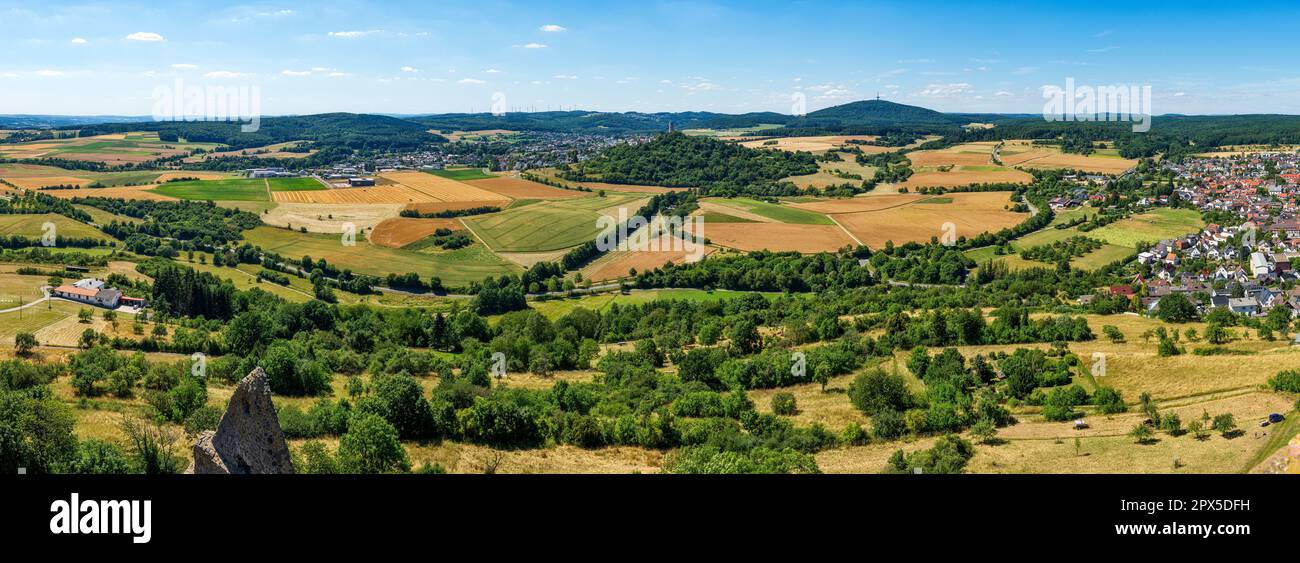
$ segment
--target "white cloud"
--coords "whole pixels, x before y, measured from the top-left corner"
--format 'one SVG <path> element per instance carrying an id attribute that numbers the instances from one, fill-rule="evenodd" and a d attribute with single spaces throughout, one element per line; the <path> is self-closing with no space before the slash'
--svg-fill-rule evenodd
<path id="1" fill-rule="evenodd" d="M 523 45 L 523 48 L 528 49 L 544 49 L 548 47 L 546 44 L 536 43 L 530 43 Z"/>
<path id="2" fill-rule="evenodd" d="M 358 38 L 373 34 L 380 33 L 382 30 L 370 30 L 368 31 L 337 31 L 328 33 L 329 37 L 344 38 Z"/>
<path id="3" fill-rule="evenodd" d="M 1120 48 L 1117 46 L 1109 46 L 1101 48 L 1089 49 L 1088 48 L 1087 52 L 1092 53 L 1103 53 L 1113 51 Z"/>
<path id="4" fill-rule="evenodd" d="M 204 75 L 205 78 L 239 78 L 243 74 L 229 71 L 212 71 L 214 72 L 209 72 Z"/>
<path id="5" fill-rule="evenodd" d="M 82 44 L 86 44 L 87 40 L 83 38 L 79 37 L 75 37 L 71 39 L 71 43 L 80 45 Z"/>
<path id="6" fill-rule="evenodd" d="M 399 69 L 403 72 L 412 73 L 416 73 L 420 72 L 419 69 L 415 68 L 411 66 L 404 66 Z"/>
<path id="7" fill-rule="evenodd" d="M 165 40 L 163 36 L 157 33 L 151 32 L 135 32 L 126 36 L 127 40 L 135 41 L 154 42 L 160 42 Z"/>
<path id="8" fill-rule="evenodd" d="M 466 78 L 458 81 L 458 84 L 467 85 L 479 85 L 486 84 L 486 81 L 470 78 Z"/>
<path id="9" fill-rule="evenodd" d="M 1177 92 L 1174 94 L 1174 97 L 1182 97 L 1186 95 L 1185 92 Z"/>
<path id="10" fill-rule="evenodd" d="M 37 76 L 46 77 L 53 77 L 62 76 L 65 74 L 63 72 L 54 70 L 40 70 L 36 71 Z"/>
<path id="11" fill-rule="evenodd" d="M 6 72 L 4 73 L 0 73 L 0 78 L 18 78 L 19 76 L 18 74 L 10 72 Z"/>
<path id="12" fill-rule="evenodd" d="M 579 77 L 575 75 L 565 75 L 562 74 L 558 75 L 554 75 L 552 78 L 562 80 L 577 80 Z"/>
<path id="13" fill-rule="evenodd" d="M 673 81 L 672 80 L 664 79 L 659 82 L 662 84 L 668 85 L 673 84 Z"/>
<path id="14" fill-rule="evenodd" d="M 182 63 L 171 64 L 171 68 L 178 69 L 195 69 L 199 66 L 192 64 Z"/>
<path id="15" fill-rule="evenodd" d="M 952 97 L 972 92 L 973 88 L 970 84 L 964 83 L 959 83 L 941 84 L 933 83 L 926 86 L 918 95 L 928 97 Z"/>
<path id="16" fill-rule="evenodd" d="M 281 72 L 282 75 L 287 76 L 296 77 L 309 76 L 312 74 L 311 71 L 295 71 L 286 69 Z"/>
<path id="17" fill-rule="evenodd" d="M 1039 67 L 1029 66 L 1019 67 L 1011 73 L 1014 75 L 1025 75 L 1030 74 L 1037 71 Z"/>
<path id="18" fill-rule="evenodd" d="M 340 72 L 334 71 L 336 72 L 331 72 L 326 76 L 333 77 L 348 77 L 352 75 L 349 73 L 344 72 Z"/>
<path id="19" fill-rule="evenodd" d="M 314 67 L 309 70 L 316 72 L 334 72 L 338 69 L 327 67 Z"/>
<path id="20" fill-rule="evenodd" d="M 484 72 L 487 74 L 498 74 L 503 72 L 503 71 L 496 69 L 492 68 L 494 69 L 488 69 Z"/>
<path id="21" fill-rule="evenodd" d="M 551 24 L 540 26 L 540 31 L 548 33 L 555 33 L 564 32 L 568 29 L 559 25 Z"/>
<path id="22" fill-rule="evenodd" d="M 1006 91 L 999 91 L 994 94 L 995 97 L 1011 97 L 1015 95 L 1010 92 Z"/>

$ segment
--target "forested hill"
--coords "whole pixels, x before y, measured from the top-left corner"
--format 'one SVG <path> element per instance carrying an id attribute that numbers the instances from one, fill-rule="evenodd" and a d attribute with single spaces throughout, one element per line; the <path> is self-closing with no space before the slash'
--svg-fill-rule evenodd
<path id="1" fill-rule="evenodd" d="M 524 131 L 565 132 L 607 135 L 650 134 L 667 131 L 670 122 L 675 129 L 723 129 L 752 127 L 758 125 L 783 125 L 793 120 L 792 116 L 768 112 L 731 115 L 705 112 L 663 113 L 609 113 L 585 111 L 556 111 L 552 112 L 508 113 L 498 116 L 486 113 L 413 116 L 406 118 L 433 129 L 446 132 L 502 129 Z"/>
<path id="2" fill-rule="evenodd" d="M 386 116 L 343 113 L 317 115 L 262 118 L 258 132 L 244 133 L 240 122 L 166 122 L 103 124 L 80 127 L 65 127 L 69 129 L 81 129 L 82 136 L 135 131 L 157 131 L 164 140 L 182 138 L 191 142 L 211 142 L 223 144 L 235 150 L 258 147 L 290 141 L 311 141 L 317 148 L 369 151 L 411 150 L 423 145 L 445 142 L 445 138 L 428 132 L 428 127 L 414 122 Z"/>
<path id="3" fill-rule="evenodd" d="M 854 102 L 809 113 L 799 124 L 812 124 L 858 126 L 895 126 L 899 125 L 918 126 L 922 125 L 943 126 L 958 126 L 969 122 L 960 117 L 924 108 L 880 100 L 868 100 Z"/>
<path id="4" fill-rule="evenodd" d="M 600 181 L 612 183 L 707 188 L 711 191 L 741 190 L 774 183 L 782 178 L 815 173 L 818 169 L 813 156 L 808 153 L 793 153 L 782 151 L 749 149 L 737 144 L 704 137 L 694 137 L 677 132 L 659 135 L 652 141 L 640 144 L 622 144 L 612 147 L 599 157 L 561 170 L 566 178 L 575 181 Z"/>

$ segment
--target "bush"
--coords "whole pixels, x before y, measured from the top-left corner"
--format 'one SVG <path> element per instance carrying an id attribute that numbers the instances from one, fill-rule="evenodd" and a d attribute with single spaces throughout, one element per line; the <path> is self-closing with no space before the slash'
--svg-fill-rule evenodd
<path id="1" fill-rule="evenodd" d="M 887 408 L 876 413 L 871 419 L 872 425 L 872 433 L 875 438 L 886 441 L 896 439 L 904 435 L 907 431 L 907 426 L 902 414 L 897 411 L 890 408 Z"/>
<path id="2" fill-rule="evenodd" d="M 911 406 L 913 399 L 906 387 L 906 383 L 901 376 L 888 374 L 883 369 L 874 369 L 857 376 L 849 386 L 848 393 L 850 400 L 854 406 L 867 415 L 873 415 L 886 410 L 892 410 L 898 412 L 905 411 Z"/>
<path id="3" fill-rule="evenodd" d="M 772 396 L 771 401 L 772 410 L 776 415 L 794 416 L 797 412 L 797 405 L 795 396 L 791 393 L 787 392 L 778 392 Z"/>
<path id="4" fill-rule="evenodd" d="M 1271 390 L 1281 392 L 1296 393 L 1300 393 L 1300 371 L 1287 370 L 1279 373 L 1268 380 L 1267 384 Z"/>
<path id="5" fill-rule="evenodd" d="M 1102 414 L 1115 414 L 1127 412 L 1127 406 L 1124 402 L 1120 392 L 1112 388 L 1104 387 L 1100 387 L 1094 394 L 1092 400 Z"/>
<path id="6" fill-rule="evenodd" d="M 185 420 L 184 425 L 186 434 L 192 436 L 205 431 L 215 431 L 224 413 L 219 408 L 208 406 L 203 406 L 192 412 Z"/>
<path id="7" fill-rule="evenodd" d="M 76 457 L 66 469 L 67 473 L 80 474 L 94 474 L 98 475 L 113 474 L 126 474 L 130 472 L 130 464 L 124 452 L 113 443 L 94 439 L 88 439 L 78 443 Z"/>
<path id="8" fill-rule="evenodd" d="M 397 430 L 387 421 L 377 415 L 371 414 L 357 414 L 349 423 L 349 430 L 340 439 L 337 454 L 337 467 L 340 472 L 354 474 L 373 474 L 407 472 L 410 468 L 408 456 L 399 439 Z"/>

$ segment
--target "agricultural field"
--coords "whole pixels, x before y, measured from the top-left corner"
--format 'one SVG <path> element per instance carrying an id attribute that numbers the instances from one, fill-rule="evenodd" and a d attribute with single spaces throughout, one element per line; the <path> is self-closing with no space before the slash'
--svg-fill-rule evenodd
<path id="1" fill-rule="evenodd" d="M 439 229 L 444 229 L 453 231 L 464 230 L 464 226 L 458 219 L 427 219 L 399 217 L 386 220 L 376 226 L 369 234 L 369 239 L 372 244 L 390 248 L 401 248 L 431 236 Z"/>
<path id="2" fill-rule="evenodd" d="M 998 143 L 990 141 L 961 144 L 938 150 L 915 151 L 907 155 L 912 164 L 913 175 L 901 185 L 911 189 L 921 187 L 944 187 L 963 186 L 975 183 L 1028 183 L 1033 180 L 1030 174 L 1005 166 L 999 166 L 993 160 L 993 152 Z"/>
<path id="3" fill-rule="evenodd" d="M 1044 145 L 1035 145 L 1032 141 L 1014 140 L 1007 141 L 999 153 L 1000 158 L 1005 166 L 1035 169 L 1071 169 L 1111 175 L 1120 174 L 1137 166 L 1137 161 L 1120 157 L 1117 149 L 1109 148 L 1096 149 L 1089 155 L 1063 153 L 1058 146 Z"/>
<path id="4" fill-rule="evenodd" d="M 18 159 L 56 158 L 100 163 L 110 165 L 136 164 L 173 156 L 186 155 L 195 149 L 212 150 L 219 146 L 213 143 L 163 142 L 159 140 L 157 133 L 126 133 L 74 138 L 46 140 L 0 146 L 0 157 Z"/>
<path id="5" fill-rule="evenodd" d="M 1151 243 L 1200 231 L 1205 225 L 1198 213 L 1192 210 L 1160 208 L 1130 217 L 1088 232 L 1079 231 L 1077 227 L 1059 229 L 1054 226 L 1085 215 L 1095 215 L 1097 210 L 1085 207 L 1062 211 L 1048 227 L 1014 240 L 1011 244 L 1018 249 L 1050 244 L 1078 236 L 1084 236 L 1106 242 L 1105 246 L 1084 256 L 1071 260 L 1071 266 L 1087 270 L 1092 270 L 1134 255 L 1139 242 Z M 980 263 L 990 260 L 1006 263 L 1009 268 L 1014 270 L 1039 267 L 1052 267 L 1051 264 L 1024 260 L 1014 255 L 996 256 L 992 247 L 968 251 L 967 256 Z"/>
<path id="6" fill-rule="evenodd" d="M 278 183 L 284 179 L 264 179 L 242 178 L 208 181 L 172 182 L 155 187 L 151 191 L 174 199 L 205 201 L 268 201 L 272 182 Z"/>
<path id="7" fill-rule="evenodd" d="M 387 248 L 365 242 L 359 237 L 354 246 L 344 246 L 339 235 L 303 233 L 271 227 L 263 226 L 245 232 L 243 237 L 255 246 L 290 257 L 310 256 L 324 259 L 343 269 L 350 269 L 355 272 L 378 276 L 393 274 L 417 273 L 426 279 L 432 276 L 440 277 L 446 285 L 459 286 L 482 281 L 485 277 L 519 273 L 521 269 L 499 258 L 486 249 L 477 245 L 457 250 L 434 254 Z"/>
<path id="8" fill-rule="evenodd" d="M 482 180 L 494 178 L 494 176 L 478 168 L 448 168 L 440 170 L 430 170 L 428 173 L 444 178 L 463 182 L 470 180 Z"/>
<path id="9" fill-rule="evenodd" d="M 338 204 L 279 203 L 265 212 L 257 211 L 265 224 L 295 230 L 305 229 L 312 233 L 335 234 L 342 233 L 345 226 L 350 223 L 360 232 L 368 231 L 384 221 L 398 217 L 403 207 L 401 204 L 358 204 L 352 205 Z"/>
<path id="10" fill-rule="evenodd" d="M 784 137 L 741 142 L 740 144 L 748 148 L 761 149 L 773 149 L 791 152 L 804 152 L 819 153 L 847 145 L 851 141 L 874 141 L 879 137 L 867 135 L 845 135 L 841 136 L 824 136 Z M 884 147 L 869 145 L 855 145 L 868 154 L 888 152 L 898 150 L 898 148 Z"/>
<path id="11" fill-rule="evenodd" d="M 480 142 L 490 140 L 494 140 L 511 137 L 520 134 L 516 131 L 500 129 L 492 130 L 464 131 L 445 132 L 431 131 L 431 133 L 438 134 L 448 139 L 453 142 Z"/>
<path id="12" fill-rule="evenodd" d="M 589 197 L 589 193 L 573 190 L 567 190 L 508 176 L 493 176 L 488 179 L 468 180 L 465 184 L 516 200 L 525 199 L 563 199 Z"/>
<path id="13" fill-rule="evenodd" d="M 626 207 L 630 216 L 638 207 L 636 195 L 609 195 L 605 198 L 594 196 L 579 199 L 552 201 L 546 201 L 485 216 L 467 217 L 462 220 L 478 238 L 495 252 L 543 252 L 568 248 L 593 240 L 599 232 L 598 219 L 601 214 L 611 208 Z"/>
<path id="14" fill-rule="evenodd" d="M 328 189 L 327 186 L 314 178 L 306 177 L 299 177 L 297 178 L 280 178 L 270 179 L 268 182 L 271 192 L 277 192 L 315 191 Z"/>
<path id="15" fill-rule="evenodd" d="M 772 222 L 805 225 L 831 225 L 835 223 L 822 214 L 780 204 L 770 203 L 748 198 L 709 198 L 702 201 L 700 208 L 721 213 L 761 222 Z"/>
<path id="16" fill-rule="evenodd" d="M 711 253 L 715 249 L 704 247 L 695 252 L 688 252 L 680 238 L 663 233 L 656 241 L 650 241 L 644 250 L 619 250 L 607 253 L 593 262 L 582 270 L 583 277 L 594 282 L 618 279 L 630 276 L 628 271 L 634 269 L 638 272 L 659 268 L 668 263 L 676 264 L 694 262 Z"/>
<path id="17" fill-rule="evenodd" d="M 847 184 L 858 186 L 865 180 L 869 180 L 875 176 L 876 167 L 858 164 L 853 155 L 841 155 L 844 160 L 837 162 L 818 161 L 819 172 L 810 175 L 786 177 L 782 180 L 791 182 L 800 188 L 806 190 L 812 188 L 820 189 Z M 858 175 L 860 179 L 842 177 L 846 175 Z"/>
<path id="18" fill-rule="evenodd" d="M 878 196 L 890 198 L 882 208 L 874 211 L 859 211 L 830 215 L 833 219 L 861 243 L 873 248 L 881 248 L 888 240 L 898 244 L 910 241 L 925 242 L 945 234 L 944 224 L 952 223 L 957 237 L 973 237 L 984 232 L 994 232 L 1017 225 L 1028 218 L 1027 214 L 1009 211 L 1007 207 L 1011 204 L 1009 192 L 971 192 L 948 194 L 941 198 L 923 198 L 904 203 L 903 196 Z M 856 199 L 871 200 L 869 196 L 847 201 L 844 205 L 859 205 Z"/>
<path id="19" fill-rule="evenodd" d="M 692 136 L 712 137 L 722 140 L 743 140 L 751 138 L 756 134 L 784 127 L 778 124 L 760 124 L 750 127 L 743 127 L 724 129 L 687 129 L 682 131 L 685 135 Z"/>
<path id="20" fill-rule="evenodd" d="M 198 163 L 214 159 L 232 157 L 250 157 L 274 159 L 298 159 L 305 158 L 319 152 L 316 148 L 303 152 L 289 150 L 301 144 L 301 140 L 287 142 L 274 144 L 263 147 L 233 151 L 226 151 L 210 152 L 189 157 L 183 160 L 184 163 Z"/>
<path id="21" fill-rule="evenodd" d="M 57 214 L 23 214 L 21 215 L 0 215 L 0 235 L 10 236 L 19 235 L 31 238 L 39 238 L 44 234 L 47 223 L 54 225 L 54 235 L 71 238 L 94 238 L 102 240 L 114 240 L 102 232 L 91 226 Z"/>

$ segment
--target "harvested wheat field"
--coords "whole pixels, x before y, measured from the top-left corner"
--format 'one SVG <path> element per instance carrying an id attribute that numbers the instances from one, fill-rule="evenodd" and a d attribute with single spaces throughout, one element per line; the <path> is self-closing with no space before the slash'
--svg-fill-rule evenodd
<path id="1" fill-rule="evenodd" d="M 559 199 L 585 197 L 586 193 L 573 190 L 566 190 L 517 178 L 505 176 L 486 180 L 471 180 L 463 183 L 498 195 L 516 199 Z"/>
<path id="2" fill-rule="evenodd" d="M 403 204 L 356 204 L 352 205 L 330 204 L 282 203 L 261 216 L 264 224 L 297 230 L 303 228 L 312 233 L 337 234 L 342 232 L 345 223 L 352 223 L 360 231 L 364 232 L 387 220 L 398 217 L 403 207 Z M 278 193 L 297 193 L 295 192 L 274 192 Z"/>
<path id="3" fill-rule="evenodd" d="M 887 195 L 870 195 L 844 199 L 832 199 L 815 201 L 803 203 L 795 203 L 787 204 L 793 207 L 826 214 L 839 214 L 870 211 L 877 211 L 911 204 L 924 199 L 930 199 L 929 196 L 914 194 L 891 194 Z"/>
<path id="4" fill-rule="evenodd" d="M 681 264 L 694 262 L 716 250 L 708 247 L 696 248 L 694 252 L 688 252 L 684 243 L 680 238 L 665 234 L 659 237 L 656 245 L 650 244 L 643 250 L 613 251 L 582 270 L 584 278 L 597 282 L 617 279 L 627 277 L 631 268 L 641 272 L 661 267 L 667 263 Z"/>
<path id="5" fill-rule="evenodd" d="M 93 182 L 92 180 L 70 176 L 49 176 L 47 177 L 13 178 L 5 178 L 5 181 L 19 188 L 31 190 L 54 186 L 62 186 L 67 185 L 84 186 Z"/>
<path id="6" fill-rule="evenodd" d="M 878 137 L 863 135 L 849 135 L 847 136 L 823 136 L 789 137 L 749 141 L 741 143 L 743 147 L 760 149 L 765 148 L 795 152 L 799 151 L 810 152 L 822 152 L 845 145 L 850 141 L 875 141 Z M 869 154 L 880 152 L 888 152 L 898 149 L 886 147 L 878 147 L 870 145 L 856 145 Z"/>
<path id="7" fill-rule="evenodd" d="M 965 169 L 959 168 L 945 172 L 941 171 L 931 171 L 914 173 L 902 186 L 910 188 L 923 187 L 954 187 L 985 183 L 1014 183 L 1027 184 L 1033 181 L 1032 175 L 1022 171 L 997 167 L 990 170 Z"/>
<path id="8" fill-rule="evenodd" d="M 340 188 L 324 190 L 296 191 L 276 191 L 271 194 L 274 201 L 281 203 L 327 204 L 401 204 L 435 202 L 439 200 L 427 194 L 399 185 L 392 185 L 369 188 Z"/>
<path id="9" fill-rule="evenodd" d="M 806 253 L 831 252 L 847 245 L 857 245 L 840 227 L 832 225 L 816 225 L 769 223 L 758 225 L 750 223 L 706 223 L 704 235 L 712 244 L 745 251 L 769 250 L 774 251 L 792 251 Z"/>
<path id="10" fill-rule="evenodd" d="M 1030 168 L 1053 169 L 1072 169 L 1111 175 L 1120 174 L 1137 166 L 1137 161 L 1121 158 L 1115 149 L 1097 149 L 1090 155 L 1064 153 L 1056 146 L 1035 145 L 1030 141 L 1007 141 L 1000 153 L 1000 158 L 1004 165 Z"/>
<path id="11" fill-rule="evenodd" d="M 1010 203 L 1010 192 L 977 192 L 973 193 L 955 193 L 906 205 L 879 210 L 834 215 L 834 219 L 863 243 L 872 248 L 881 248 L 888 240 L 898 244 L 910 241 L 925 242 L 945 234 L 944 224 L 953 223 L 957 237 L 973 237 L 984 232 L 994 232 L 1017 225 L 1027 218 L 1028 214 L 1014 213 L 1004 208 Z"/>
<path id="12" fill-rule="evenodd" d="M 422 172 L 407 172 L 399 172 L 381 173 L 380 177 L 427 195 L 437 201 L 451 202 L 474 201 L 484 202 L 497 201 L 504 199 L 501 195 L 457 181 Z"/>
<path id="13" fill-rule="evenodd" d="M 465 230 L 464 225 L 457 219 L 424 219 L 399 217 L 386 220 L 378 224 L 369 235 L 369 239 L 372 244 L 392 248 L 400 248 L 433 235 L 438 229 L 457 230 Z"/>

